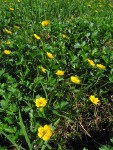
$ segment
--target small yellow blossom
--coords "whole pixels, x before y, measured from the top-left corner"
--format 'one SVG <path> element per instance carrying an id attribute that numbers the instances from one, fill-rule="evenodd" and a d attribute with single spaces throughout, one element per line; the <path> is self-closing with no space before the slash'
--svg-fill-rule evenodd
<path id="1" fill-rule="evenodd" d="M 43 73 L 46 73 L 46 69 L 45 68 L 41 66 L 40 68 Z"/>
<path id="2" fill-rule="evenodd" d="M 45 98 L 39 97 L 41 98 L 37 98 L 35 102 L 37 107 L 45 107 L 47 103 L 47 100 Z"/>
<path id="3" fill-rule="evenodd" d="M 39 137 L 40 138 L 44 140 L 45 141 L 47 141 L 51 138 L 52 134 L 52 130 L 50 126 L 48 125 L 44 125 L 44 127 L 42 127 L 42 126 L 38 128 L 38 133 L 37 133 Z"/>
<path id="4" fill-rule="evenodd" d="M 41 21 L 43 22 L 41 23 L 43 27 L 44 27 L 50 24 L 50 20 L 43 20 L 45 21 Z"/>
<path id="5" fill-rule="evenodd" d="M 96 66 L 100 69 L 105 69 L 106 67 L 105 66 L 101 64 L 97 64 Z"/>
<path id="6" fill-rule="evenodd" d="M 76 76 L 71 76 L 71 82 L 72 82 L 76 84 L 80 84 L 80 79 Z"/>
<path id="7" fill-rule="evenodd" d="M 9 45 L 12 43 L 9 41 L 7 41 L 6 44 Z"/>
<path id="8" fill-rule="evenodd" d="M 51 59 L 55 58 L 54 57 L 52 53 L 48 52 L 45 54 Z"/>
<path id="9" fill-rule="evenodd" d="M 65 40 L 67 37 L 67 35 L 63 34 L 62 36 Z"/>
<path id="10" fill-rule="evenodd" d="M 35 39 L 40 40 L 40 38 L 37 34 L 33 34 L 35 38 Z"/>
<path id="11" fill-rule="evenodd" d="M 10 11 L 14 11 L 14 8 L 9 8 Z"/>
<path id="12" fill-rule="evenodd" d="M 90 59 L 87 59 L 87 61 L 88 61 L 90 65 L 94 67 L 95 65 L 94 61 Z"/>
<path id="13" fill-rule="evenodd" d="M 63 76 L 64 75 L 64 71 L 60 70 L 58 70 L 55 74 L 59 76 Z"/>
<path id="14" fill-rule="evenodd" d="M 89 98 L 90 101 L 96 105 L 99 104 L 100 100 L 93 95 L 92 94 Z"/>
<path id="15" fill-rule="evenodd" d="M 5 28 L 4 30 L 7 34 L 11 34 L 13 33 Z"/>
<path id="16" fill-rule="evenodd" d="M 3 52 L 4 54 L 8 55 L 12 52 L 9 50 L 4 50 Z"/>

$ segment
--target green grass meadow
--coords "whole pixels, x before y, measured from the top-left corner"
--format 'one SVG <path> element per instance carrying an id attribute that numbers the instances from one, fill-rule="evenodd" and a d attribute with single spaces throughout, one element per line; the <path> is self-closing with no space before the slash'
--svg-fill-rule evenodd
<path id="1" fill-rule="evenodd" d="M 108 144 L 113 136 L 113 2 L 109 0 L 36 0 L 0 0 L 0 150 L 84 150 L 96 150 L 104 144 Z M 92 133 L 100 133 L 104 131 L 110 134 L 106 137 L 100 135 L 100 139 L 106 139 L 102 142 L 97 140 L 98 134 L 97 137 L 93 137 Z M 85 144 L 83 137 L 86 137 L 93 140 L 94 144 Z M 81 146 L 78 148 L 76 143 L 80 143 Z"/>

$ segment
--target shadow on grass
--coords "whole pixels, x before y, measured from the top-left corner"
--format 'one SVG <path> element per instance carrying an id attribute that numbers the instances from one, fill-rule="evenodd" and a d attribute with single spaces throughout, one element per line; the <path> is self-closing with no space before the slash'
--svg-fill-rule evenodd
<path id="1" fill-rule="evenodd" d="M 113 138 L 113 133 L 112 129 L 107 129 L 109 130 L 95 131 L 91 131 L 90 133 L 91 137 L 89 137 L 86 135 L 82 135 L 82 138 L 77 140 L 76 143 L 74 140 L 70 139 L 69 139 L 68 143 L 66 147 L 67 147 L 67 150 L 83 150 L 83 148 L 85 148 L 89 150 L 98 150 L 100 146 L 101 147 L 102 145 L 106 145 L 107 144 L 113 146 L 111 142 L 110 143 L 110 138 Z M 104 126 L 106 126 L 105 124 Z"/>

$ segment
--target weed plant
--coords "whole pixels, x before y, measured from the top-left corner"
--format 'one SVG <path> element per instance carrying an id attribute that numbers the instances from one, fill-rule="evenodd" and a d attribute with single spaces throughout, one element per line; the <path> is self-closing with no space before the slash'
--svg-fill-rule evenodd
<path id="1" fill-rule="evenodd" d="M 99 147 L 99 150 L 112 150 L 113 148 L 113 146 L 112 146 L 110 145 L 102 145 L 100 149 Z M 113 145 L 113 139 L 110 139 L 110 140 L 112 144 Z"/>
<path id="2" fill-rule="evenodd" d="M 113 123 L 113 42 L 113 2 L 109 0 L 58 0 L 54 1 L 50 0 L 0 0 L 0 81 L 0 133 L 1 149 L 13 149 L 22 150 L 26 149 L 35 150 L 53 149 L 66 150 L 66 146 L 70 139 L 76 140 L 84 134 L 91 137 L 90 132 L 92 130 L 105 130 L 104 125 L 106 124 L 112 127 Z M 73 149 L 72 145 L 70 145 L 69 150 Z"/>

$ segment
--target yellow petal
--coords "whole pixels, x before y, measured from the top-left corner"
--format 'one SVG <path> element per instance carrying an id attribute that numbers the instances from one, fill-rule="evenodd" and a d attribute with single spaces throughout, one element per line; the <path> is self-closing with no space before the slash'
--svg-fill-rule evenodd
<path id="1" fill-rule="evenodd" d="M 43 20 L 45 21 L 41 21 L 43 22 L 41 23 L 43 27 L 44 27 L 50 24 L 50 20 Z"/>
<path id="2" fill-rule="evenodd" d="M 9 50 L 4 50 L 4 52 L 3 53 L 7 55 L 8 55 L 12 52 Z"/>
<path id="3" fill-rule="evenodd" d="M 11 34 L 13 33 L 5 28 L 4 31 L 9 34 Z"/>
<path id="4" fill-rule="evenodd" d="M 106 67 L 105 66 L 101 64 L 97 64 L 96 66 L 100 69 L 105 69 Z"/>
<path id="5" fill-rule="evenodd" d="M 64 71 L 60 70 L 58 70 L 55 74 L 59 76 L 63 76 L 64 75 Z"/>
<path id="6" fill-rule="evenodd" d="M 51 59 L 55 58 L 54 57 L 52 53 L 48 52 L 45 54 Z"/>
<path id="7" fill-rule="evenodd" d="M 38 35 L 34 34 L 35 39 L 40 40 L 40 37 Z"/>
<path id="8" fill-rule="evenodd" d="M 75 83 L 76 84 L 80 84 L 80 81 L 78 77 L 76 76 L 71 76 L 71 82 Z"/>

